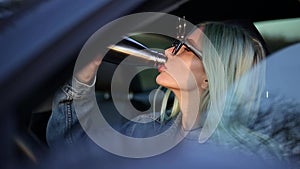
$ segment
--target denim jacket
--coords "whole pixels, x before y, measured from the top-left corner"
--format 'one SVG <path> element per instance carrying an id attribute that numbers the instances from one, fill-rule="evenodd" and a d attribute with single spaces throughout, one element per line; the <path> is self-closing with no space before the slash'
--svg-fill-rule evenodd
<path id="1" fill-rule="evenodd" d="M 47 142 L 50 147 L 53 147 L 64 144 L 68 145 L 88 140 L 88 136 L 82 127 L 78 119 L 74 106 L 74 100 L 79 99 L 85 99 L 86 101 L 84 105 L 87 109 L 92 106 L 90 100 L 94 97 L 93 93 L 95 81 L 92 85 L 88 85 L 84 84 L 73 78 L 72 81 L 70 80 L 59 89 L 54 96 L 52 108 L 52 113 L 49 119 L 47 128 L 46 132 L 46 136 Z M 140 115 L 134 118 L 133 121 L 129 121 L 122 125 L 119 132 L 128 136 L 139 138 L 148 137 L 154 136 L 163 132 L 170 128 L 174 132 L 181 132 L 181 134 L 186 135 L 185 139 L 196 141 L 200 130 L 198 129 L 188 132 L 183 130 L 180 123 L 181 119 L 180 113 L 177 117 L 170 120 L 163 124 L 162 124 L 156 120 L 158 114 L 153 115 L 152 113 L 150 114 L 146 114 Z M 152 122 L 145 123 L 145 121 L 150 121 Z M 175 123 L 177 125 L 172 125 Z"/>

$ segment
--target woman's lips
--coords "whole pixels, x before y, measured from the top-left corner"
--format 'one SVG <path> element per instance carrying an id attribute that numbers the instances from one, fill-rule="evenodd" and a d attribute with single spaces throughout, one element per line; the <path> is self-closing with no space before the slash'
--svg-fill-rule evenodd
<path id="1" fill-rule="evenodd" d="M 161 72 L 165 71 L 167 69 L 164 64 L 162 64 L 158 66 L 158 71 Z"/>

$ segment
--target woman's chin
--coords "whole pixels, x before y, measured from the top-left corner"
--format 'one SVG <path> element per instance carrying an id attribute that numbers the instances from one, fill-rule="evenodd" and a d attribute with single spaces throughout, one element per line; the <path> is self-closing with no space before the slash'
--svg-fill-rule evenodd
<path id="1" fill-rule="evenodd" d="M 177 87 L 176 82 L 174 85 L 174 80 L 169 76 L 165 76 L 165 74 L 159 74 L 156 78 L 156 83 L 161 86 L 168 88 L 175 88 Z"/>
<path id="2" fill-rule="evenodd" d="M 167 81 L 168 78 L 167 77 L 160 73 L 156 78 L 156 83 L 160 85 L 165 87 L 166 84 L 168 84 L 168 79 Z"/>

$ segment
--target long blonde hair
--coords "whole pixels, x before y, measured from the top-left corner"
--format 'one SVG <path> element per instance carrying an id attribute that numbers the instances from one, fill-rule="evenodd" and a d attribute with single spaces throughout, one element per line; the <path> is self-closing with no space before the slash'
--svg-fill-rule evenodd
<path id="1" fill-rule="evenodd" d="M 209 89 L 204 92 L 202 102 L 203 107 L 200 107 L 200 111 L 205 111 L 207 115 L 202 131 L 199 138 L 199 142 L 205 142 L 211 135 L 213 140 L 221 144 L 224 144 L 241 149 L 242 146 L 246 151 L 256 153 L 260 149 L 264 149 L 262 156 L 281 157 L 281 149 L 279 145 L 269 137 L 263 133 L 254 131 L 249 128 L 249 124 L 253 124 L 257 117 L 260 107 L 260 101 L 265 89 L 266 61 L 265 63 L 266 52 L 262 44 L 257 38 L 252 36 L 245 30 L 237 25 L 212 22 L 202 24 L 205 26 L 204 33 L 207 38 L 204 38 L 202 42 L 203 63 L 209 83 Z"/>

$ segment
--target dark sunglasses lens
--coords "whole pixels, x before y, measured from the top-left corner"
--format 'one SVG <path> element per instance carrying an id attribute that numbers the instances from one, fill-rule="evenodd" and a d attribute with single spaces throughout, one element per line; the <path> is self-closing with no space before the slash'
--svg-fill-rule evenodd
<path id="1" fill-rule="evenodd" d="M 173 55 L 176 55 L 182 46 L 184 44 L 181 42 L 177 42 L 175 46 L 174 44 L 174 48 L 172 52 Z"/>

